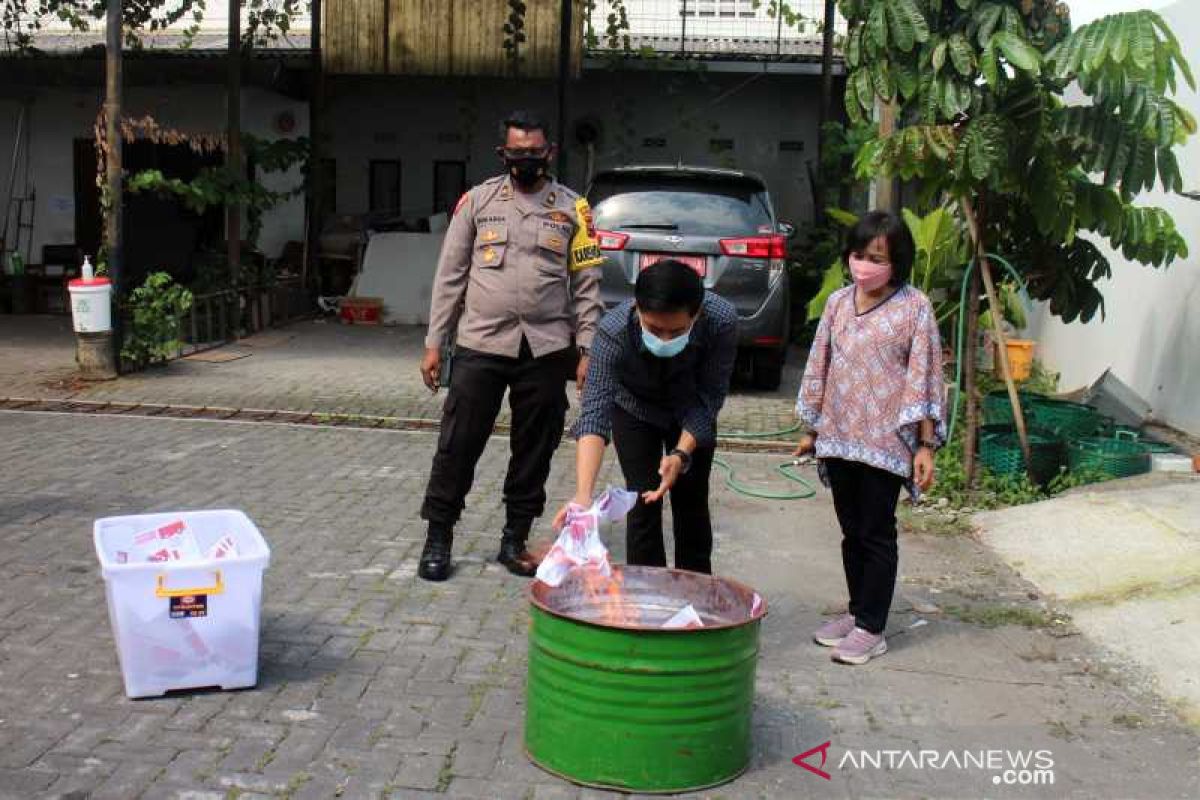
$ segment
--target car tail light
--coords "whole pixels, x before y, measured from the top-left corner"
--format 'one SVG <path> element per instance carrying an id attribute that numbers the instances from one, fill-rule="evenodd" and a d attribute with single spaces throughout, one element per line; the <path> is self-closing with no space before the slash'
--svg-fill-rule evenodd
<path id="1" fill-rule="evenodd" d="M 627 234 L 596 229 L 596 237 L 598 245 L 601 250 L 616 251 L 623 250 L 629 238 Z"/>
<path id="2" fill-rule="evenodd" d="M 723 253 L 727 256 L 761 259 L 784 259 L 786 254 L 785 237 L 778 235 L 720 239 L 720 245 Z"/>

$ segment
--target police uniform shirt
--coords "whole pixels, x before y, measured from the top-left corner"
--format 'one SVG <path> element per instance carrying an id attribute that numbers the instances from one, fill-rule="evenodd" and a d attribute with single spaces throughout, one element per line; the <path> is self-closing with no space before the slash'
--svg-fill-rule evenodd
<path id="1" fill-rule="evenodd" d="M 523 337 L 536 358 L 568 348 L 572 343 L 589 348 L 604 307 L 599 297 L 600 264 L 603 260 L 595 240 L 587 201 L 551 179 L 539 192 L 527 194 L 515 189 L 509 176 L 499 176 L 469 190 L 458 202 L 445 236 L 434 282 L 426 347 L 439 348 L 448 343 L 457 318 L 457 345 L 484 353 L 518 358 Z"/>

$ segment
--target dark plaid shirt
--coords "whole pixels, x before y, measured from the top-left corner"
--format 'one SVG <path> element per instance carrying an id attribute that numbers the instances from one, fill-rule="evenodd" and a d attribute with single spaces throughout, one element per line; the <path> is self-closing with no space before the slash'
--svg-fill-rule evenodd
<path id="1" fill-rule="evenodd" d="M 651 358 L 642 342 L 640 324 L 632 301 L 627 301 L 609 311 L 600 323 L 590 351 L 590 363 L 582 401 L 582 410 L 572 432 L 576 439 L 592 434 L 611 440 L 613 403 L 641 421 L 657 425 L 670 421 L 692 434 L 701 447 L 714 446 L 716 437 L 717 418 L 726 398 L 736 355 L 738 317 L 735 307 L 728 301 L 710 292 L 705 295 L 700 314 L 691 333 L 685 353 L 694 351 L 695 394 L 682 402 L 672 398 L 667 386 L 660 398 L 637 396 L 621 383 L 622 362 L 630 358 Z"/>

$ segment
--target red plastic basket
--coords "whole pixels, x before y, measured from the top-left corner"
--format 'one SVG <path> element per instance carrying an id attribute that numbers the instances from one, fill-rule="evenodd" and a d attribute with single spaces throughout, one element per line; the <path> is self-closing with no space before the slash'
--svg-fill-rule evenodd
<path id="1" fill-rule="evenodd" d="M 347 324 L 370 325 L 380 325 L 381 321 L 383 302 L 381 298 L 357 297 L 343 298 L 339 305 L 339 314 L 343 322 Z"/>

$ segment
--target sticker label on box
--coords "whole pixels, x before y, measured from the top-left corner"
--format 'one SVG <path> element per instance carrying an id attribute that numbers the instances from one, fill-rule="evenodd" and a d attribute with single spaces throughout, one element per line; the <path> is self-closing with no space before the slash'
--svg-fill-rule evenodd
<path id="1" fill-rule="evenodd" d="M 186 619 L 207 617 L 207 603 L 208 595 L 198 594 L 170 598 L 169 615 L 171 619 Z"/>

